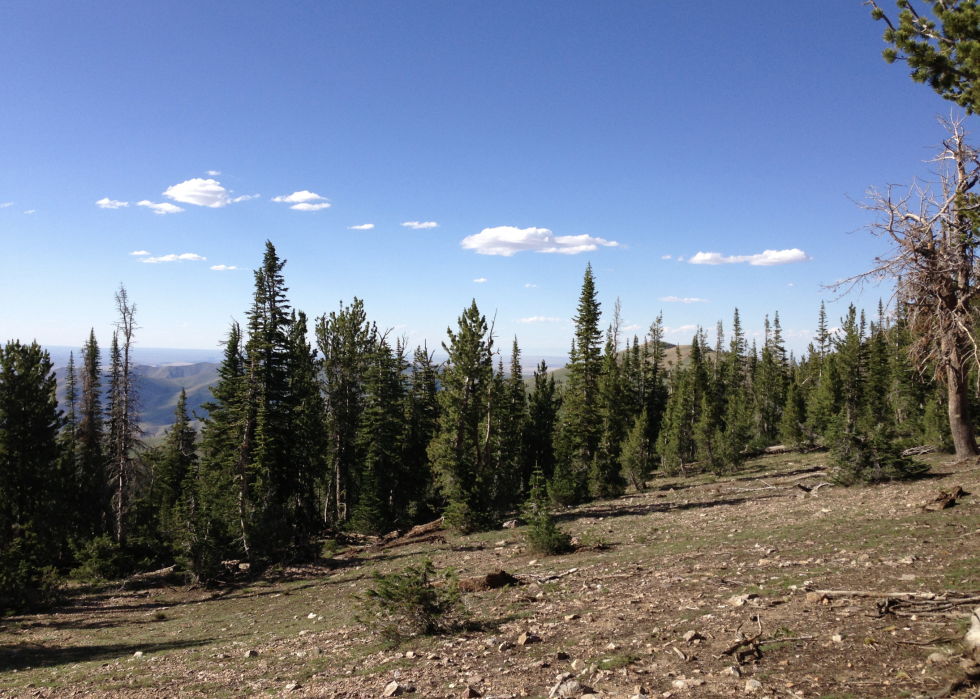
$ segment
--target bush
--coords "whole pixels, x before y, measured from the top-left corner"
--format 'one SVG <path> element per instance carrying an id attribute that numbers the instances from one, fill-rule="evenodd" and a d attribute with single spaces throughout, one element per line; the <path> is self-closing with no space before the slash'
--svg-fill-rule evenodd
<path id="1" fill-rule="evenodd" d="M 557 526 L 548 509 L 548 498 L 542 472 L 538 468 L 532 475 L 530 486 L 530 497 L 524 508 L 529 525 L 526 535 L 528 546 L 532 551 L 545 555 L 557 555 L 571 550 L 571 537 Z"/>
<path id="2" fill-rule="evenodd" d="M 80 565 L 71 571 L 71 577 L 80 580 L 111 580 L 123 577 L 132 570 L 132 562 L 120 546 L 108 535 L 101 535 L 81 544 L 73 545 L 76 561 Z"/>
<path id="3" fill-rule="evenodd" d="M 831 427 L 828 434 L 832 480 L 842 485 L 853 485 L 859 483 L 876 483 L 889 480 L 902 480 L 917 477 L 928 471 L 929 467 L 925 464 L 903 456 L 891 430 L 879 425 L 865 432 L 842 430 L 839 417 Z"/>
<path id="4" fill-rule="evenodd" d="M 381 633 L 390 644 L 395 645 L 403 638 L 420 635 L 433 635 L 452 631 L 459 627 L 465 617 L 454 574 L 449 571 L 442 586 L 432 584 L 435 572 L 432 562 L 427 560 L 417 566 L 409 566 L 399 573 L 373 573 L 373 586 L 366 591 L 365 610 L 373 617 L 382 619 Z M 368 624 L 375 625 L 374 619 L 364 619 Z"/>
<path id="5" fill-rule="evenodd" d="M 29 531 L 22 531 L 20 535 L 0 553 L 0 611 L 24 611 L 45 607 L 57 601 L 60 597 L 61 588 L 55 567 L 41 565 L 42 556 L 37 543 L 37 538 Z"/>

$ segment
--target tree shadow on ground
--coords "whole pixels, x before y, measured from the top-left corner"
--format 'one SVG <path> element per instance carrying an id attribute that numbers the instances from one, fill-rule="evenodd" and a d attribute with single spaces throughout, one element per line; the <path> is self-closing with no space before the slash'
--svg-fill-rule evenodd
<path id="1" fill-rule="evenodd" d="M 0 644 L 0 673 L 27 668 L 51 667 L 68 664 L 97 661 L 113 661 L 132 656 L 135 652 L 157 653 L 202 646 L 212 643 L 214 639 L 195 640 L 154 643 L 114 644 L 97 645 L 55 646 L 31 643 L 15 644 Z"/>

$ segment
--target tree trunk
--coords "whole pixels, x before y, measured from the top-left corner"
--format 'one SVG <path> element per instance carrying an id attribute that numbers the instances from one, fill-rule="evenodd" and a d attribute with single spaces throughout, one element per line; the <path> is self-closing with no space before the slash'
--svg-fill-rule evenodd
<path id="1" fill-rule="evenodd" d="M 948 404 L 950 427 L 957 458 L 962 459 L 971 458 L 980 455 L 971 422 L 969 408 L 969 389 L 967 373 L 964 369 L 950 366 L 947 370 Z"/>

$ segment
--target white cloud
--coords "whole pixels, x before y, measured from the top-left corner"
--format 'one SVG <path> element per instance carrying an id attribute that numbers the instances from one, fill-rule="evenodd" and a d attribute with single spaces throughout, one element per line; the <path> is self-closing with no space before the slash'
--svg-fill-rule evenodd
<path id="1" fill-rule="evenodd" d="M 792 283 L 788 283 L 788 285 L 786 286 L 792 287 L 795 285 Z"/>
<path id="2" fill-rule="evenodd" d="M 130 255 L 135 256 L 148 256 L 151 254 L 147 251 L 143 250 L 138 250 L 140 251 L 135 251 L 130 253 Z"/>
<path id="3" fill-rule="evenodd" d="M 577 253 L 596 250 L 599 246 L 618 247 L 620 243 L 586 235 L 570 236 L 555 236 L 550 229 L 529 227 L 524 229 L 508 226 L 483 229 L 479 234 L 468 236 L 461 241 L 461 247 L 474 250 L 479 254 L 490 255 L 513 256 L 516 252 L 529 251 L 544 253 L 577 254 Z"/>
<path id="4" fill-rule="evenodd" d="M 677 259 L 678 262 L 680 262 L 684 261 L 684 257 L 683 256 L 679 256 Z"/>
<path id="5" fill-rule="evenodd" d="M 35 213 L 36 210 L 32 209 L 31 210 L 27 210 L 23 212 L 26 214 L 31 214 Z"/>
<path id="6" fill-rule="evenodd" d="M 537 288 L 537 285 L 535 284 L 527 283 L 529 284 L 525 284 L 525 288 Z"/>
<path id="7" fill-rule="evenodd" d="M 154 203 L 148 200 L 137 202 L 137 206 L 141 206 L 149 208 L 157 214 L 168 214 L 181 212 L 185 210 L 171 203 Z"/>
<path id="8" fill-rule="evenodd" d="M 128 207 L 130 203 L 116 200 L 112 200 L 108 198 L 104 198 L 97 201 L 96 205 L 104 209 L 118 209 L 124 207 Z"/>
<path id="9" fill-rule="evenodd" d="M 316 211 L 331 207 L 331 203 L 320 203 L 316 204 L 306 203 L 299 203 L 290 207 L 291 209 L 301 211 Z"/>
<path id="10" fill-rule="evenodd" d="M 356 230 L 372 230 L 375 226 L 371 223 L 367 223 L 365 224 L 350 226 L 349 229 Z"/>
<path id="11" fill-rule="evenodd" d="M 697 330 L 699 326 L 695 325 L 683 325 L 676 328 L 673 328 L 665 326 L 664 329 L 664 333 L 667 335 L 694 333 Z"/>
<path id="12" fill-rule="evenodd" d="M 223 265 L 215 265 L 210 267 L 211 270 L 220 271 L 236 270 L 239 269 L 235 266 L 228 266 L 221 264 Z"/>
<path id="13" fill-rule="evenodd" d="M 320 201 L 325 200 L 325 198 L 315 193 L 305 190 L 301 190 L 289 195 L 283 195 L 277 196 L 272 199 L 273 202 L 284 203 L 300 203 L 314 201 Z"/>
<path id="14" fill-rule="evenodd" d="M 705 302 L 709 302 L 708 300 L 694 297 L 687 297 L 683 298 L 674 296 L 660 297 L 659 300 L 666 302 L 692 303 Z"/>
<path id="15" fill-rule="evenodd" d="M 477 283 L 482 283 L 488 281 L 486 278 L 480 278 L 472 280 Z"/>
<path id="16" fill-rule="evenodd" d="M 412 221 L 408 222 L 405 222 L 400 225 L 411 228 L 415 230 L 436 228 L 439 225 L 435 222 L 429 221 L 427 222 Z"/>
<path id="17" fill-rule="evenodd" d="M 557 322 L 561 322 L 561 318 L 538 316 L 532 316 L 534 317 L 523 318 L 515 320 L 514 322 L 523 323 L 539 323 L 546 322 L 550 323 Z"/>
<path id="18" fill-rule="evenodd" d="M 673 257 L 672 256 L 668 254 L 669 255 L 664 255 L 660 258 L 665 260 L 669 260 Z"/>
<path id="19" fill-rule="evenodd" d="M 254 195 L 243 195 L 238 197 L 231 200 L 232 203 L 242 202 L 261 197 L 259 193 Z"/>
<path id="20" fill-rule="evenodd" d="M 205 257 L 192 253 L 186 253 L 178 255 L 176 254 L 171 254 L 159 257 L 146 257 L 141 261 L 145 263 L 159 263 L 179 261 L 185 260 L 190 261 L 206 261 Z"/>
<path id="21" fill-rule="evenodd" d="M 223 174 L 219 171 L 213 170 L 209 170 L 205 173 L 210 176 L 217 176 Z"/>
<path id="22" fill-rule="evenodd" d="M 221 208 L 232 202 L 227 191 L 218 181 L 211 179 L 193 178 L 168 188 L 163 195 L 178 202 L 211 208 Z"/>
<path id="23" fill-rule="evenodd" d="M 812 258 L 800 249 L 795 248 L 783 250 L 766 250 L 760 254 L 724 257 L 720 253 L 710 252 L 699 252 L 689 260 L 689 264 L 699 264 L 714 265 L 731 264 L 747 262 L 753 266 L 772 266 L 810 261 Z"/>
<path id="24" fill-rule="evenodd" d="M 625 331 L 636 330 L 640 329 L 642 327 L 638 324 L 631 324 L 620 328 L 621 331 Z"/>
<path id="25" fill-rule="evenodd" d="M 13 205 L 13 202 L 7 202 L 5 203 L 0 203 L 0 208 L 5 208 L 9 207 Z"/>

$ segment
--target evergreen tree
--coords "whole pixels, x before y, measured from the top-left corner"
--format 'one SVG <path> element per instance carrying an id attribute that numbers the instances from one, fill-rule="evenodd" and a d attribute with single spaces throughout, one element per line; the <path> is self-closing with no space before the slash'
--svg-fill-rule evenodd
<path id="1" fill-rule="evenodd" d="M 27 607 L 44 601 L 51 590 L 52 564 L 57 561 L 60 541 L 59 518 L 51 515 L 63 510 L 57 465 L 59 460 L 58 431 L 62 424 L 56 396 L 56 380 L 48 353 L 35 342 L 28 346 L 10 341 L 0 352 L 0 609 L 6 610 Z"/>
<path id="2" fill-rule="evenodd" d="M 599 378 L 599 410 L 602 421 L 602 429 L 598 446 L 594 454 L 589 474 L 589 492 L 592 497 L 609 497 L 621 493 L 623 485 L 620 479 L 620 451 L 622 442 L 626 435 L 627 403 L 615 339 L 614 325 L 607 334 L 607 340 L 603 358 L 602 371 Z"/>
<path id="3" fill-rule="evenodd" d="M 403 461 L 406 477 L 404 486 L 409 502 L 406 516 L 410 522 L 429 521 L 442 509 L 443 503 L 433 483 L 433 474 L 427 451 L 428 446 L 437 432 L 439 423 L 439 406 L 437 396 L 437 368 L 427 347 L 417 347 L 414 354 L 407 400 L 407 428 Z"/>
<path id="4" fill-rule="evenodd" d="M 493 509 L 494 457 L 489 448 L 491 444 L 494 373 L 492 359 L 494 337 L 474 300 L 458 319 L 458 333 L 448 329 L 449 343 L 442 344 L 449 357 L 440 376 L 442 388 L 438 396 L 441 411 L 439 431 L 427 450 L 441 490 L 448 503 L 445 514 L 447 523 L 458 531 L 469 532 L 484 529 L 494 524 L 498 515 Z"/>
<path id="5" fill-rule="evenodd" d="M 176 510 L 182 499 L 184 486 L 197 468 L 198 457 L 195 444 L 196 432 L 191 424 L 186 405 L 186 392 L 182 387 L 174 413 L 174 422 L 165 436 L 162 452 L 155 462 L 153 498 L 156 504 L 158 524 L 163 536 L 168 540 L 174 538 L 179 527 L 179 519 Z"/>
<path id="6" fill-rule="evenodd" d="M 527 463 L 540 470 L 546 480 L 550 480 L 554 474 L 555 462 L 553 440 L 562 399 L 553 375 L 549 376 L 546 362 L 542 359 L 534 374 L 534 387 L 528 399 L 528 420 L 525 444 Z"/>
<path id="7" fill-rule="evenodd" d="M 644 490 L 647 478 L 649 477 L 652 452 L 650 440 L 647 435 L 647 429 L 648 417 L 646 407 L 641 414 L 635 418 L 633 426 L 623 442 L 621 449 L 621 460 L 622 466 L 621 477 L 637 490 Z"/>
<path id="8" fill-rule="evenodd" d="M 108 531 L 108 494 L 107 489 L 108 477 L 105 452 L 105 439 L 103 425 L 101 356 L 93 328 L 82 351 L 82 367 L 77 436 L 78 448 L 75 510 L 77 514 L 77 536 L 81 539 L 96 537 Z"/>

